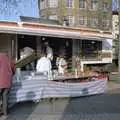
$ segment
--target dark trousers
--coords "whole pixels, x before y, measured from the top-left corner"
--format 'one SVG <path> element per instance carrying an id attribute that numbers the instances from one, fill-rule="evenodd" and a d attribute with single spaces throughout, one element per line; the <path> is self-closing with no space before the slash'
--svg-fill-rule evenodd
<path id="1" fill-rule="evenodd" d="M 0 89 L 0 94 L 1 108 L 1 112 L 5 115 L 9 114 L 8 113 L 8 95 L 9 89 L 5 88 L 1 88 L 3 89 Z"/>

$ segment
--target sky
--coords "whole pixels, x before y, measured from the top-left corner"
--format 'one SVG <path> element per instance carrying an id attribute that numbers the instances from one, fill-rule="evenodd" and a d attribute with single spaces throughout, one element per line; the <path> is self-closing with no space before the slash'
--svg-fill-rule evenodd
<path id="1" fill-rule="evenodd" d="M 21 20 L 19 18 L 19 16 L 24 16 L 35 17 L 39 17 L 38 4 L 38 0 L 16 0 L 17 2 L 16 6 L 15 4 L 14 6 L 14 0 L 0 0 L 0 10 L 2 10 L 2 12 L 0 12 L 0 21 L 17 21 Z M 120 3 L 120 0 L 113 0 L 112 4 L 113 2 L 112 8 L 113 10 L 117 10 L 118 8 L 119 5 L 120 7 L 120 4 L 117 3 L 118 2 Z M 6 4 L 6 2 L 4 1 L 11 1 L 13 2 L 12 4 Z M 5 6 L 7 5 L 7 9 Z M 1 9 L 2 8 L 4 9 Z"/>
<path id="2" fill-rule="evenodd" d="M 38 6 L 37 2 L 39 1 L 37 0 L 15 0 L 18 1 L 16 5 L 14 5 L 14 3 L 8 5 L 6 9 L 5 5 L 6 6 L 5 0 L 0 0 L 0 7 L 4 8 L 2 10 L 2 12 L 0 12 L 0 20 L 3 21 L 17 21 L 21 20 L 19 18 L 19 16 L 24 16 L 35 17 L 39 17 Z M 9 1 L 15 1 L 13 0 L 6 0 Z"/>
<path id="3" fill-rule="evenodd" d="M 112 0 L 112 10 L 118 10 L 120 6 L 120 0 Z"/>

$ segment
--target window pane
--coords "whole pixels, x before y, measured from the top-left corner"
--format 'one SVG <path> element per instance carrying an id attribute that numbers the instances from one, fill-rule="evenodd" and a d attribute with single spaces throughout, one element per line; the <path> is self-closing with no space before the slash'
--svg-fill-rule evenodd
<path id="1" fill-rule="evenodd" d="M 87 18 L 84 16 L 79 16 L 79 25 L 86 25 L 87 23 Z"/>
<path id="2" fill-rule="evenodd" d="M 91 18 L 91 19 L 90 23 L 91 27 L 97 27 L 98 25 L 98 19 L 96 18 Z"/>
<path id="3" fill-rule="evenodd" d="M 109 27 L 109 20 L 104 18 L 103 21 L 103 28 L 108 29 Z"/>
<path id="4" fill-rule="evenodd" d="M 53 20 L 57 20 L 57 15 L 51 15 L 50 14 L 49 19 Z"/>
<path id="5" fill-rule="evenodd" d="M 74 25 L 74 17 L 72 16 L 68 16 L 68 21 L 70 26 L 73 25 Z"/>
<path id="6" fill-rule="evenodd" d="M 46 4 L 44 0 L 40 2 L 40 8 L 41 10 L 46 8 Z"/>
<path id="7" fill-rule="evenodd" d="M 108 2 L 104 2 L 103 5 L 103 9 L 104 11 L 108 11 L 109 10 L 109 6 Z"/>
<path id="8" fill-rule="evenodd" d="M 57 7 L 58 5 L 58 0 L 49 0 L 48 2 L 48 6 L 51 8 L 52 7 Z"/>
<path id="9" fill-rule="evenodd" d="M 85 4 L 86 0 L 79 0 L 79 8 L 85 8 Z"/>

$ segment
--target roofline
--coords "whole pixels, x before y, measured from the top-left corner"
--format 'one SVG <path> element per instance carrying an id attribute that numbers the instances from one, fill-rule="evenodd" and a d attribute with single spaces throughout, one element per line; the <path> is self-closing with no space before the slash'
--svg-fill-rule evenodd
<path id="1" fill-rule="evenodd" d="M 23 32 L 27 31 L 30 31 L 31 34 L 32 32 L 37 35 L 38 35 L 39 31 L 43 29 L 49 31 L 54 30 L 52 31 L 56 31 L 56 30 L 60 32 L 70 32 L 74 33 L 79 34 L 78 36 L 80 37 L 80 33 L 84 33 L 85 35 L 85 33 L 89 34 L 88 36 L 88 38 L 90 34 L 94 34 L 96 38 L 97 37 L 104 37 L 102 38 L 106 37 L 111 38 L 113 37 L 111 35 L 113 34 L 109 31 L 103 31 L 96 29 L 98 30 L 88 28 L 84 28 L 68 27 L 59 25 L 43 24 L 38 23 L 22 22 L 12 22 L 0 21 L 0 32 L 9 32 L 19 34 L 19 32 L 20 30 L 22 34 Z M 29 34 L 29 32 L 25 33 L 28 34 Z M 34 29 L 34 33 L 33 31 Z"/>

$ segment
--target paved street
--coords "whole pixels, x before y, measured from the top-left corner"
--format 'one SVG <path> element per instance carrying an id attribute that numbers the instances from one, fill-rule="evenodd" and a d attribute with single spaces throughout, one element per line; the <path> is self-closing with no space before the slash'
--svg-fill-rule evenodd
<path id="1" fill-rule="evenodd" d="M 112 88 L 110 89 L 112 92 L 102 95 L 98 95 L 94 96 L 77 98 L 71 99 L 64 99 L 66 98 L 61 99 L 49 100 L 48 99 L 40 101 L 40 103 L 39 104 L 30 102 L 25 103 L 21 103 L 16 105 L 11 109 L 7 120 L 120 120 L 120 85 L 117 86 L 115 90 L 115 83 L 114 86 L 113 90 Z M 110 85 L 112 85 L 111 83 Z M 0 120 L 2 120 L 1 118 Z"/>

